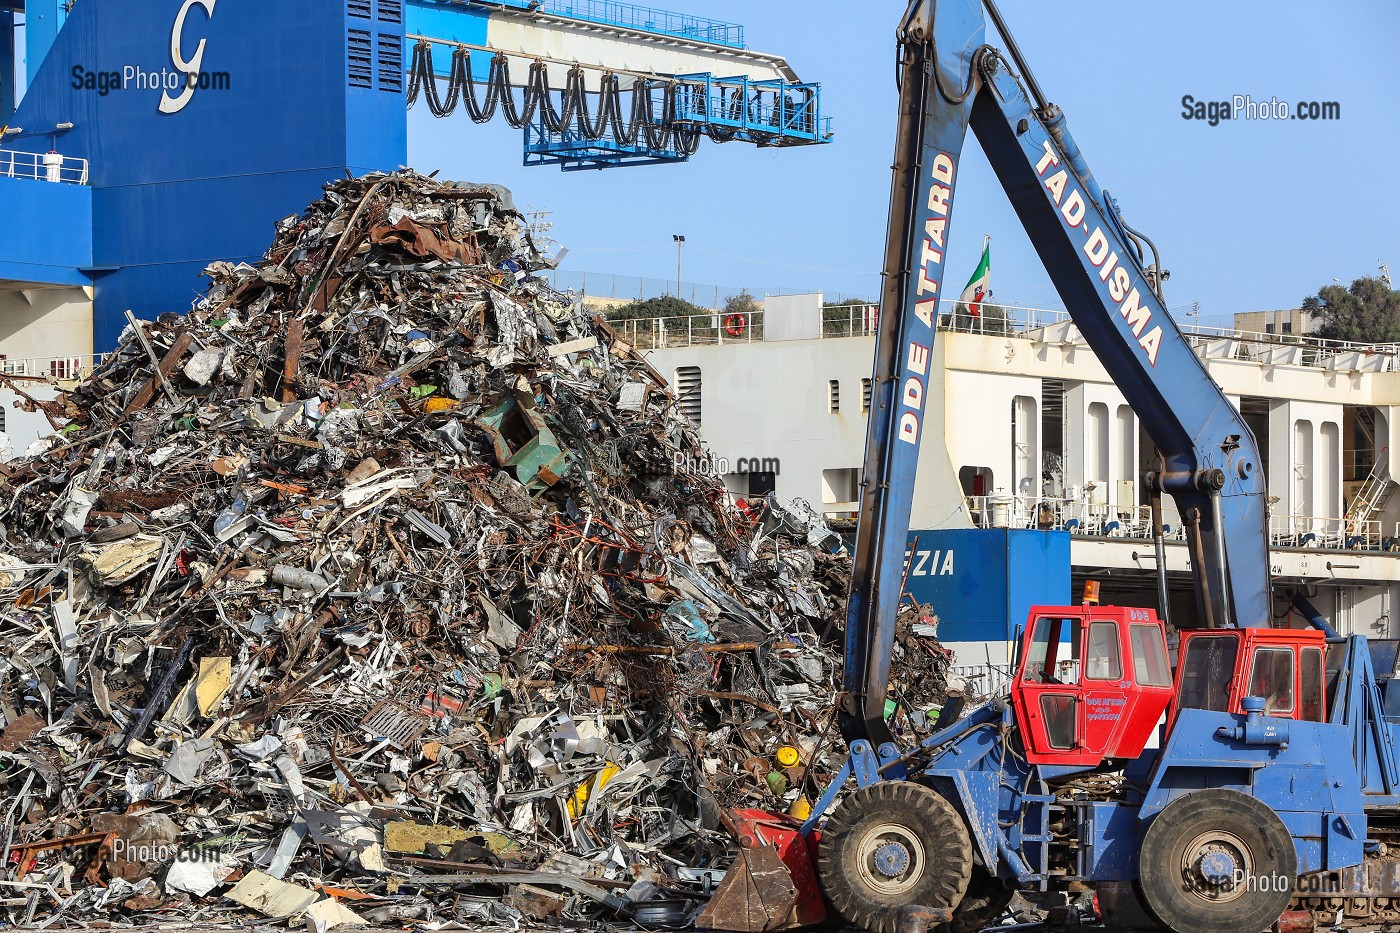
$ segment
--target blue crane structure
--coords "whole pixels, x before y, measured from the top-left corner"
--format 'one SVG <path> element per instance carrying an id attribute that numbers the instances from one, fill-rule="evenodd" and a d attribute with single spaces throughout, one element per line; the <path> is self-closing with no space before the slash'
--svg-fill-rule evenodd
<path id="1" fill-rule="evenodd" d="M 1255 438 L 1187 344 L 1162 302 L 1163 269 L 1155 245 L 1125 222 L 1116 202 L 1096 181 L 1057 107 L 1040 90 L 991 0 L 913 0 L 900 27 L 900 110 L 859 527 L 854 550 L 839 720 L 852 754 L 803 829 L 823 827 L 816 855 L 824 894 L 847 919 L 879 933 L 940 921 L 971 931 L 998 915 L 1014 891 L 1071 893 L 1092 888 L 1110 926 L 1259 933 L 1288 909 L 1354 909 L 1371 920 L 1390 920 L 1400 872 L 1388 853 L 1400 834 L 1400 685 L 1395 643 L 1340 636 L 1299 595 L 1293 598 L 1311 628 L 1276 628 L 1268 558 L 1264 479 Z M 923 436 L 933 346 L 965 136 L 972 129 L 1080 331 L 1136 413 L 1158 450 L 1159 468 L 1150 474 L 1161 569 L 1161 494 L 1174 496 L 1186 526 L 1196 612 L 1170 620 L 1181 634 L 1174 671 L 1167 650 L 1164 576 L 1159 582 L 1160 610 L 1083 606 L 1034 606 L 1021 636 L 1009 692 L 961 716 L 948 704 L 934 734 L 913 743 L 895 740 L 885 710 L 917 457 Z M 986 44 L 986 9 L 1006 50 Z"/>

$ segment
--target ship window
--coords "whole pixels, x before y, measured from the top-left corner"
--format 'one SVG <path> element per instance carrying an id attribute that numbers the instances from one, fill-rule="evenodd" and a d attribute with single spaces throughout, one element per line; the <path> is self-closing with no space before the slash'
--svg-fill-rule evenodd
<path id="1" fill-rule="evenodd" d="M 1023 678 L 1026 682 L 1050 684 L 1073 684 L 1078 682 L 1079 642 L 1079 619 L 1042 617 L 1036 621 L 1024 669 Z"/>
<path id="2" fill-rule="evenodd" d="M 1070 749 L 1074 747 L 1076 708 L 1076 697 L 1069 695 L 1043 695 L 1040 699 L 1042 715 L 1045 721 L 1047 741 L 1051 748 L 1060 749 Z"/>
<path id="3" fill-rule="evenodd" d="M 1169 686 L 1171 682 L 1171 674 L 1160 629 L 1155 625 L 1135 624 L 1130 627 L 1135 679 L 1138 684 L 1144 686 Z"/>
<path id="4" fill-rule="evenodd" d="M 1262 698 L 1266 701 L 1265 712 L 1269 715 L 1289 714 L 1294 710 L 1294 651 L 1290 648 L 1278 647 L 1274 648 L 1259 648 L 1255 650 L 1249 682 L 1249 696 Z"/>
<path id="5" fill-rule="evenodd" d="M 1306 648 L 1302 650 L 1301 667 L 1301 687 L 1300 708 L 1301 718 L 1306 721 L 1324 722 L 1323 685 L 1324 678 L 1322 649 L 1318 648 Z"/>
<path id="6" fill-rule="evenodd" d="M 1233 635 L 1211 635 L 1192 638 L 1188 641 L 1182 668 L 1180 707 L 1187 708 L 1227 711 L 1229 702 L 1229 694 L 1239 647 L 1238 637 Z"/>
<path id="7" fill-rule="evenodd" d="M 1120 648 L 1117 624 L 1107 621 L 1097 621 L 1090 624 L 1085 670 L 1086 679 L 1103 680 L 1117 680 L 1122 677 Z"/>

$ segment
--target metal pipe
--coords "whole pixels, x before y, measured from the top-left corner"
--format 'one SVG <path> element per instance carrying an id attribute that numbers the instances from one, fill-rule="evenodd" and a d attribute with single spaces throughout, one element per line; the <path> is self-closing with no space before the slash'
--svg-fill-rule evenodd
<path id="1" fill-rule="evenodd" d="M 1166 559 L 1161 494 L 1153 491 L 1150 502 L 1157 568 L 1156 572 L 1159 608 L 1159 616 L 1165 624 L 1170 624 L 1169 604 L 1166 571 Z"/>
<path id="2" fill-rule="evenodd" d="M 984 5 L 992 22 L 1005 43 L 1007 52 L 1016 65 L 1021 77 L 1035 102 L 1038 109 L 1044 111 L 1051 109 L 1053 105 L 1049 104 L 1029 68 L 996 6 L 994 0 L 984 0 Z"/>
<path id="3" fill-rule="evenodd" d="M 1205 572 L 1205 556 L 1200 527 L 1200 514 L 1197 508 L 1189 508 L 1183 516 L 1183 524 L 1187 534 L 1192 553 L 1191 559 L 1199 585 L 1198 590 L 1201 600 L 1201 609 L 1207 629 L 1217 628 L 1214 612 L 1215 600 L 1211 592 L 1211 579 L 1209 574 Z"/>
<path id="4" fill-rule="evenodd" d="M 1212 515 L 1217 552 L 1216 569 L 1218 579 L 1223 628 L 1236 627 L 1238 621 L 1233 618 L 1233 608 L 1230 589 L 1228 560 L 1225 540 L 1221 498 L 1219 491 L 1211 495 Z"/>
<path id="5" fill-rule="evenodd" d="M 1334 627 L 1330 625 L 1309 600 L 1300 593 L 1295 592 L 1292 599 L 1292 604 L 1313 627 L 1324 632 L 1328 639 L 1342 639 L 1341 635 Z"/>

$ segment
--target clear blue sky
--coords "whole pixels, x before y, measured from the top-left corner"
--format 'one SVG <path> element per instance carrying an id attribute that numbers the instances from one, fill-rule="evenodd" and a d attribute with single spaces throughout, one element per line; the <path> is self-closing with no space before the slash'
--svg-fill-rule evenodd
<path id="1" fill-rule="evenodd" d="M 1001 0 L 1001 9 L 1048 98 L 1065 108 L 1071 129 L 1099 180 L 1119 201 L 1129 223 L 1154 238 L 1172 275 L 1166 293 L 1172 309 L 1200 301 L 1202 322 L 1222 322 L 1233 312 L 1292 307 L 1325 283 L 1376 274 L 1381 259 L 1400 277 L 1400 189 L 1393 170 L 1400 158 L 1397 99 L 1400 95 L 1400 5 L 1386 0 L 1321 4 L 1302 0 L 1186 0 L 1169 4 Z M 687 235 L 684 279 L 709 284 L 874 293 L 884 240 L 895 117 L 894 30 L 905 3 L 797 3 L 677 0 L 655 6 L 745 24 L 750 47 L 784 55 L 804 80 L 822 82 L 824 108 L 835 120 L 836 140 L 827 146 L 778 151 L 706 142 L 688 164 L 575 173 L 521 166 L 521 136 L 501 121 L 478 127 L 461 114 L 435 121 L 420 104 L 409 117 L 413 167 L 465 180 L 498 182 L 513 188 L 519 203 L 553 211 L 556 238 L 571 249 L 567 269 L 675 278 L 674 233 Z M 958 289 L 973 270 L 984 232 L 992 235 L 992 289 L 1000 300 L 1034 306 L 1062 306 L 980 151 L 964 162 L 949 258 L 949 278 Z M 1340 102 L 1340 122 L 1223 122 L 1217 126 L 1182 119 L 1181 97 L 1228 100 L 1236 93 L 1263 100 Z"/>

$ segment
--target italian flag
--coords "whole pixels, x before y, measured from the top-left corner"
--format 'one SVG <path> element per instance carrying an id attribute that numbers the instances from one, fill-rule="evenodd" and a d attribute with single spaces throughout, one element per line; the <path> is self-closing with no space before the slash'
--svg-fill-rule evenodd
<path id="1" fill-rule="evenodd" d="M 960 301 L 964 303 L 971 316 L 975 318 L 980 316 L 981 304 L 989 294 L 989 281 L 990 269 L 989 244 L 990 236 L 985 236 L 984 241 L 984 247 L 981 259 L 975 271 L 960 296 Z"/>

